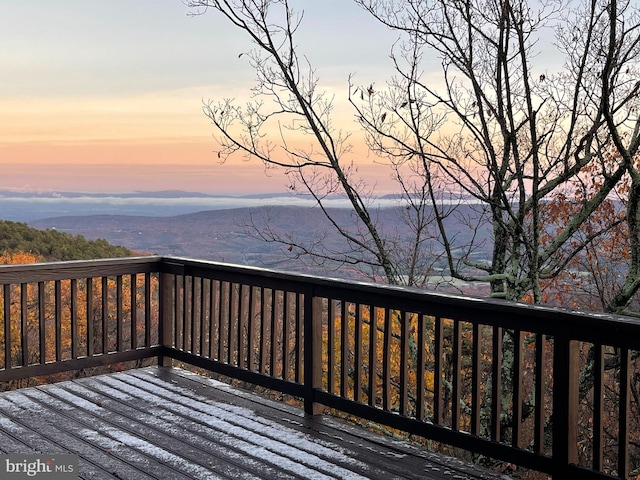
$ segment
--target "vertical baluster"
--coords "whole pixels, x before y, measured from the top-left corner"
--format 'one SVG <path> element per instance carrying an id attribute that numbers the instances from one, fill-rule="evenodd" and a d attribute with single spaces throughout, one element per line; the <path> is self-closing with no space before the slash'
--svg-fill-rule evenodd
<path id="1" fill-rule="evenodd" d="M 78 291 L 76 279 L 70 279 L 70 290 L 71 302 L 70 311 L 71 333 L 71 358 L 75 359 L 79 357 L 78 348 L 78 300 L 77 295 Z"/>
<path id="2" fill-rule="evenodd" d="M 182 291 L 180 283 L 182 277 L 178 275 L 173 275 L 173 281 L 174 285 L 173 292 L 174 324 L 173 331 L 174 329 L 174 347 L 177 349 L 181 348 L 182 342 L 182 334 L 181 327 L 182 323 L 180 314 L 181 310 L 182 301 L 181 300 Z"/>
<path id="3" fill-rule="evenodd" d="M 224 328 L 223 324 L 224 324 L 222 317 L 224 309 L 223 308 L 223 282 L 218 280 L 216 290 L 218 296 L 217 301 L 217 308 L 218 312 L 217 319 L 217 324 L 218 328 L 214 330 L 217 336 L 217 341 L 215 342 L 217 346 L 216 360 L 222 361 L 222 329 Z"/>
<path id="4" fill-rule="evenodd" d="M 220 308 L 219 325 L 218 340 L 219 360 L 224 362 L 225 354 L 225 343 L 227 339 L 228 326 L 228 298 L 229 282 L 220 281 Z M 227 356 L 228 358 L 228 351 Z"/>
<path id="5" fill-rule="evenodd" d="M 327 337 L 327 366 L 326 364 L 327 372 L 327 392 L 334 393 L 336 385 L 335 386 L 336 379 L 335 371 L 336 365 L 335 359 L 336 351 L 335 345 L 336 341 L 335 331 L 336 305 L 337 300 L 329 299 L 328 302 L 328 314 Z"/>
<path id="6" fill-rule="evenodd" d="M 304 371 L 304 337 L 305 333 L 304 329 L 305 293 L 297 293 L 296 314 L 296 383 L 302 383 Z"/>
<path id="7" fill-rule="evenodd" d="M 174 275 L 173 280 L 174 284 L 173 291 L 174 300 L 173 305 L 173 321 L 174 325 L 173 329 L 175 333 L 175 348 L 184 349 L 184 317 L 183 313 L 184 297 L 184 279 L 182 275 Z"/>
<path id="8" fill-rule="evenodd" d="M 357 403 L 362 401 L 362 320 L 363 308 L 361 304 L 358 303 L 354 305 L 354 377 L 353 375 L 354 383 L 354 399 Z"/>
<path id="9" fill-rule="evenodd" d="M 513 387 L 512 402 L 512 446 L 518 448 L 521 442 L 522 407 L 523 400 L 522 389 L 522 354 L 523 332 L 516 330 L 513 335 L 513 346 L 514 350 L 512 376 Z"/>
<path id="10" fill-rule="evenodd" d="M 190 342 L 190 352 L 194 354 L 196 353 L 197 337 L 196 325 L 197 309 L 196 295 L 197 289 L 196 285 L 197 281 L 196 277 L 192 275 L 189 278 L 189 296 L 188 300 L 189 306 L 189 320 Z"/>
<path id="11" fill-rule="evenodd" d="M 109 322 L 108 295 L 108 277 L 101 277 L 101 285 L 102 289 L 101 294 L 101 312 L 102 334 L 102 353 L 104 354 L 108 353 L 109 349 L 109 335 L 108 326 Z M 58 289 L 58 284 L 56 281 L 56 293 Z M 58 313 L 56 313 L 56 318 L 58 318 Z"/>
<path id="12" fill-rule="evenodd" d="M 409 339 L 410 331 L 409 327 L 410 317 L 410 313 L 406 312 L 399 312 L 400 316 L 401 333 L 400 372 L 400 411 L 401 415 L 406 416 L 408 413 L 408 389 L 409 367 Z"/>
<path id="13" fill-rule="evenodd" d="M 10 370 L 12 367 L 11 348 L 12 350 L 11 327 L 11 313 L 10 309 L 11 303 L 11 284 L 3 284 L 3 300 L 4 332 L 5 350 L 4 354 L 5 358 L 5 369 Z"/>
<path id="14" fill-rule="evenodd" d="M 391 340 L 392 336 L 391 317 L 391 312 L 389 308 L 385 308 L 384 313 L 383 351 L 382 368 L 383 375 L 382 386 L 382 408 L 387 411 L 390 411 L 392 407 L 391 402 Z"/>
<path id="15" fill-rule="evenodd" d="M 24 283 L 20 283 L 20 308 L 21 330 L 21 365 L 26 367 L 29 363 L 29 352 L 28 329 L 28 284 Z"/>
<path id="16" fill-rule="evenodd" d="M 190 313 L 189 304 L 189 278 L 187 275 L 183 275 L 182 278 L 182 350 L 188 351 L 189 345 L 189 317 Z"/>
<path id="17" fill-rule="evenodd" d="M 594 401 L 593 414 L 593 469 L 597 471 L 601 471 L 603 467 L 604 434 L 603 429 L 603 412 L 604 414 L 603 402 L 604 388 L 603 390 L 604 368 L 604 346 L 595 344 L 592 348 L 594 349 L 593 371 L 594 379 L 594 390 L 593 397 Z"/>
<path id="18" fill-rule="evenodd" d="M 282 377 L 285 381 L 289 381 L 291 377 L 290 368 L 291 370 L 290 351 L 290 343 L 292 314 L 291 303 L 291 296 L 290 292 L 284 292 L 283 295 L 284 308 L 283 321 L 283 331 L 282 354 Z"/>
<path id="19" fill-rule="evenodd" d="M 210 357 L 216 360 L 220 360 L 220 346 L 219 342 L 221 323 L 221 282 L 212 280 L 211 283 L 211 307 L 212 315 L 210 329 Z"/>
<path id="20" fill-rule="evenodd" d="M 131 349 L 137 349 L 138 345 L 137 334 L 137 274 L 130 274 L 130 318 L 131 322 L 130 345 Z"/>
<path id="21" fill-rule="evenodd" d="M 304 302 L 304 328 L 305 332 L 304 341 L 304 407 L 306 415 L 315 415 L 321 413 L 321 406 L 313 401 L 314 391 L 322 388 L 322 324 L 323 326 L 324 299 L 313 295 L 312 288 L 308 288 L 305 293 Z"/>
<path id="22" fill-rule="evenodd" d="M 341 364 L 340 395 L 342 398 L 346 398 L 348 391 L 348 384 L 349 362 L 348 351 L 349 347 L 348 332 L 348 310 L 346 301 L 342 300 L 341 303 L 341 333 L 340 331 L 341 339 Z"/>
<path id="23" fill-rule="evenodd" d="M 94 330 L 93 313 L 93 279 L 90 277 L 86 279 L 86 334 L 87 356 L 91 357 L 95 354 L 94 343 L 94 338 L 95 334 Z"/>
<path id="24" fill-rule="evenodd" d="M 416 338 L 418 354 L 417 355 L 417 367 L 416 376 L 417 380 L 416 391 L 416 418 L 420 421 L 425 421 L 425 394 L 426 390 L 425 381 L 425 373 L 426 375 L 425 364 L 426 360 L 425 355 L 426 344 L 425 339 L 425 316 L 421 313 L 417 315 L 417 327 Z"/>
<path id="25" fill-rule="evenodd" d="M 369 368 L 368 377 L 368 403 L 371 407 L 376 405 L 376 385 L 378 365 L 377 356 L 376 345 L 377 323 L 376 310 L 373 305 L 368 305 L 370 318 L 369 327 L 369 341 L 368 364 Z"/>
<path id="26" fill-rule="evenodd" d="M 482 381 L 481 376 L 481 366 L 482 362 L 481 353 L 481 326 L 477 323 L 473 323 L 472 330 L 472 375 L 471 398 L 471 423 L 470 430 L 472 435 L 480 435 L 481 425 L 481 391 L 480 386 Z"/>
<path id="27" fill-rule="evenodd" d="M 159 346 L 169 348 L 177 348 L 177 336 L 175 314 L 176 290 L 176 284 L 175 275 L 163 272 L 159 274 L 157 279 L 158 283 L 158 328 L 156 340 Z M 170 367 L 173 363 L 172 358 L 162 355 L 158 358 L 160 366 Z"/>
<path id="28" fill-rule="evenodd" d="M 253 370 L 260 372 L 262 371 L 263 360 L 262 349 L 262 339 L 263 323 L 265 320 L 265 307 L 266 309 L 265 291 L 265 287 L 257 287 L 258 297 L 256 300 L 256 306 L 257 310 L 256 315 L 256 323 L 254 327 L 255 336 L 254 347 L 255 366 Z"/>
<path id="29" fill-rule="evenodd" d="M 434 423 L 437 425 L 442 425 L 443 421 L 443 392 L 443 357 L 444 353 L 443 348 L 443 322 L 440 316 L 435 318 L 434 327 L 434 404 L 433 408 L 434 412 Z"/>
<path id="30" fill-rule="evenodd" d="M 123 351 L 123 330 L 122 326 L 123 320 L 123 280 L 121 275 L 116 276 L 116 336 L 117 342 L 116 351 L 119 352 Z"/>
<path id="31" fill-rule="evenodd" d="M 553 478 L 569 478 L 568 471 L 568 466 L 577 463 L 578 457 L 577 430 L 577 422 L 579 402 L 578 386 L 580 373 L 578 349 L 578 342 L 572 340 L 567 336 L 556 335 L 553 340 L 553 415 L 552 434 L 553 438 L 552 451 L 552 458 L 554 463 L 552 472 Z"/>
<path id="32" fill-rule="evenodd" d="M 267 373 L 268 351 L 267 347 L 268 331 L 268 327 L 269 319 L 271 319 L 271 313 L 267 316 L 266 314 L 269 307 L 269 301 L 273 294 L 273 290 L 270 289 L 271 295 L 266 295 L 265 289 L 263 289 L 263 304 L 262 319 L 260 341 L 260 373 Z M 273 307 L 272 303 L 270 306 L 272 312 Z"/>
<path id="33" fill-rule="evenodd" d="M 631 357 L 629 348 L 619 348 L 620 360 L 620 378 L 619 411 L 618 462 L 618 477 L 626 479 L 629 475 L 629 426 L 630 394 L 630 365 Z"/>
<path id="34" fill-rule="evenodd" d="M 205 285 L 207 282 L 204 278 L 200 278 L 199 300 L 200 308 L 199 314 L 200 312 L 199 321 L 200 321 L 199 328 L 200 333 L 199 337 L 200 343 L 198 352 L 200 356 L 205 356 L 206 333 L 205 320 L 206 313 L 207 309 L 206 300 L 205 289 Z"/>
<path id="35" fill-rule="evenodd" d="M 175 340 L 176 344 L 175 347 L 179 349 L 185 350 L 186 328 L 186 313 L 185 302 L 186 294 L 185 287 L 186 277 L 183 275 L 176 275 L 175 300 L 174 304 L 175 306 L 175 326 L 176 336 Z"/>
<path id="36" fill-rule="evenodd" d="M 227 363 L 231 364 L 233 361 L 234 343 L 233 341 L 236 324 L 234 320 L 235 304 L 235 284 L 229 281 L 226 298 L 226 314 L 225 323 L 227 326 L 225 341 L 227 345 Z"/>
<path id="37" fill-rule="evenodd" d="M 144 289 L 144 295 L 145 327 L 145 347 L 149 348 L 152 344 L 151 333 L 152 326 L 151 311 L 151 304 L 152 300 L 151 295 L 151 288 L 152 276 L 148 271 L 146 274 L 145 272 Z"/>
<path id="38" fill-rule="evenodd" d="M 451 427 L 453 431 L 458 431 L 460 427 L 460 407 L 461 385 L 461 322 L 457 320 L 453 320 L 453 327 L 452 350 L 452 399 L 451 412 L 452 422 Z"/>
<path id="39" fill-rule="evenodd" d="M 257 326 L 256 323 L 256 318 L 260 312 L 256 312 L 254 303 L 255 301 L 254 294 L 254 290 L 259 287 L 249 286 L 248 311 L 248 329 L 247 333 L 248 337 L 247 341 L 248 347 L 248 369 L 251 371 L 255 371 L 256 367 L 256 357 L 255 352 L 256 348 L 255 343 L 255 335 Z"/>
<path id="40" fill-rule="evenodd" d="M 271 304 L 270 327 L 270 350 L 269 354 L 270 372 L 270 376 L 277 376 L 277 363 L 276 353 L 278 350 L 278 345 L 277 336 L 278 330 L 277 326 L 278 320 L 278 308 L 277 303 L 278 291 L 275 289 L 271 289 Z"/>
<path id="41" fill-rule="evenodd" d="M 545 417 L 545 410 L 544 405 L 545 397 L 544 393 L 546 373 L 546 356 L 544 351 L 546 342 L 546 335 L 536 334 L 535 353 L 535 382 L 534 433 L 534 453 L 540 454 L 544 453 Z"/>
<path id="42" fill-rule="evenodd" d="M 276 337 L 277 343 L 275 350 L 275 355 L 279 372 L 279 378 L 285 379 L 286 375 L 284 369 L 285 348 L 284 346 L 286 342 L 285 338 L 286 326 L 287 321 L 286 316 L 287 306 L 286 308 L 287 298 L 287 292 L 284 290 L 280 290 L 279 294 L 278 311 L 278 318 L 277 325 L 278 323 L 277 338 Z"/>
<path id="43" fill-rule="evenodd" d="M 236 301 L 237 297 L 237 284 L 231 283 L 229 284 L 228 317 L 227 341 L 228 355 L 228 364 L 235 364 L 235 348 L 236 344 L 235 339 L 238 325 Z"/>
<path id="44" fill-rule="evenodd" d="M 227 335 L 228 357 L 228 363 L 232 365 L 237 365 L 237 349 L 236 351 L 237 343 L 238 319 L 238 306 L 237 308 L 238 291 L 239 285 L 235 283 L 230 283 L 229 291 L 228 324 Z"/>
<path id="45" fill-rule="evenodd" d="M 502 372 L 503 338 L 503 329 L 500 327 L 493 327 L 492 358 L 492 365 L 491 418 L 491 439 L 497 442 L 501 441 L 501 424 L 500 420 L 501 414 L 502 386 Z"/>
<path id="46" fill-rule="evenodd" d="M 55 284 L 55 316 L 54 323 L 55 327 L 56 343 L 56 361 L 62 361 L 62 302 L 61 281 L 56 279 Z"/>
<path id="47" fill-rule="evenodd" d="M 245 324 L 245 314 L 244 285 L 239 283 L 238 288 L 238 300 L 237 329 L 237 340 L 236 344 L 237 356 L 237 365 L 241 368 L 245 368 L 245 350 L 243 336 Z"/>
<path id="48" fill-rule="evenodd" d="M 47 363 L 46 354 L 46 316 L 45 307 L 46 303 L 45 294 L 45 283 L 41 281 L 37 284 L 38 292 L 38 309 L 39 331 L 39 336 L 40 352 L 39 356 L 41 365 Z"/>

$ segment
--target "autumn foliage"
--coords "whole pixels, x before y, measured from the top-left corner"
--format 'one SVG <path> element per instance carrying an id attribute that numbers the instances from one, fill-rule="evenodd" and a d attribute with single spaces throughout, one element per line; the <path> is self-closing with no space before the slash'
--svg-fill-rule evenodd
<path id="1" fill-rule="evenodd" d="M 559 250 L 543 267 L 540 275 L 543 294 L 543 303 L 591 311 L 600 311 L 636 315 L 639 309 L 638 298 L 634 285 L 637 280 L 637 273 L 633 267 L 632 256 L 637 249 L 637 241 L 631 231 L 637 229 L 634 212 L 638 208 L 630 194 L 632 189 L 637 189 L 634 173 L 637 167 L 634 163 L 612 192 L 584 222 L 563 249 Z M 541 205 L 539 223 L 544 226 L 541 241 L 543 246 L 553 241 L 556 234 L 564 228 L 587 202 L 591 201 L 598 194 L 611 171 L 622 161 L 618 155 L 611 149 L 602 161 L 594 161 L 587 166 L 582 175 L 573 180 L 569 189 L 555 193 L 550 201 Z M 523 300 L 531 300 L 528 295 Z"/>
<path id="2" fill-rule="evenodd" d="M 40 261 L 59 261 L 123 257 L 132 255 L 131 251 L 124 247 L 111 245 L 104 239 L 88 240 L 81 236 L 74 236 L 54 229 L 40 230 L 30 227 L 23 223 L 0 220 L 0 251 L 12 255 L 24 253 L 30 253 Z M 31 263 L 16 260 L 12 263 Z"/>

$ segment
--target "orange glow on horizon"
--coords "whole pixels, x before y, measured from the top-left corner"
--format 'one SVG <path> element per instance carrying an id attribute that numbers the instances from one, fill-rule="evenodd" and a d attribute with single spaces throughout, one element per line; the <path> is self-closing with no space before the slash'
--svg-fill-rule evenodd
<path id="1" fill-rule="evenodd" d="M 236 194 L 284 192 L 290 184 L 283 168 L 265 170 L 263 164 L 256 160 L 245 161 L 239 154 L 221 164 L 217 154 L 217 147 L 211 136 L 199 139 L 166 139 L 160 142 L 148 140 L 133 142 L 120 141 L 106 142 L 61 143 L 35 142 L 0 144 L 0 164 L 3 174 L 0 180 L 0 189 L 23 190 L 95 192 L 121 192 L 167 190 L 180 190 L 219 194 Z M 375 186 L 378 193 L 391 191 L 388 167 L 375 163 L 363 153 L 362 160 L 354 161 L 358 166 L 358 172 L 371 187 Z M 357 158 L 354 151 L 349 157 Z"/>
<path id="2" fill-rule="evenodd" d="M 0 123 L 0 167 L 3 171 L 0 188 L 18 190 L 119 192 L 172 189 L 213 193 L 283 192 L 290 184 L 283 169 L 271 169 L 267 172 L 258 160 L 247 161 L 239 152 L 222 164 L 217 154 L 219 147 L 215 142 L 214 128 L 201 110 L 201 103 L 194 101 L 193 92 L 178 91 L 155 95 L 148 94 L 124 98 L 99 97 L 56 99 L 0 98 L 0 106 L 8 115 Z M 390 171 L 367 150 L 350 111 L 343 106 L 335 112 L 334 127 L 354 132 L 348 143 L 352 144 L 350 150 L 343 155 L 345 163 L 352 162 L 358 166 L 358 173 L 375 191 L 387 193 L 394 190 L 390 183 Z M 287 144 L 289 148 L 320 152 L 315 138 L 288 131 Z M 276 131 L 272 142 L 281 145 L 281 139 Z M 276 149 L 275 155 L 287 155 L 280 149 Z"/>

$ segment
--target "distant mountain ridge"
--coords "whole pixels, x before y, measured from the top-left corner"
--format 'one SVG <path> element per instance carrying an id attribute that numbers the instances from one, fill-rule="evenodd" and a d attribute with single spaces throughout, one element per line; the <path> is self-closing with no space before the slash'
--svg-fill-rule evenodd
<path id="1" fill-rule="evenodd" d="M 174 190 L 120 193 L 45 192 L 17 192 L 6 190 L 0 190 L 0 219 L 22 222 L 61 216 L 94 215 L 168 216 L 173 216 L 201 211 L 248 207 L 257 207 L 269 205 L 286 205 L 311 206 L 316 203 L 311 197 L 289 193 L 260 193 L 244 195 L 233 195 L 211 194 Z M 327 206 L 335 208 L 348 208 L 349 204 L 345 197 L 336 195 L 326 199 Z M 399 200 L 382 198 L 376 201 L 381 208 L 397 207 Z"/>
<path id="2" fill-rule="evenodd" d="M 67 191 L 38 191 L 0 190 L 0 198 L 78 198 L 94 197 L 97 198 L 111 198 L 115 197 L 128 198 L 240 198 L 254 198 L 259 199 L 277 198 L 285 196 L 293 196 L 285 192 L 259 193 L 235 194 L 219 194 L 177 190 L 140 191 L 128 192 L 89 192 Z M 339 194 L 327 198 L 343 198 Z"/>
<path id="3" fill-rule="evenodd" d="M 41 229 L 54 229 L 91 239 L 102 238 L 115 245 L 121 245 L 133 250 L 164 255 L 171 255 L 312 273 L 321 273 L 318 269 L 310 269 L 299 260 L 291 258 L 286 245 L 266 242 L 258 237 L 250 226 L 253 222 L 260 224 L 268 216 L 271 228 L 283 234 L 293 234 L 300 241 L 309 242 L 322 236 L 324 244 L 338 251 L 345 247 L 344 239 L 337 234 L 320 209 L 308 207 L 286 206 L 264 206 L 252 208 L 237 208 L 203 211 L 172 216 L 95 215 L 54 217 L 30 221 L 29 225 Z M 401 237 L 409 233 L 398 208 L 384 208 L 376 211 L 380 229 Z M 480 232 L 472 232 L 464 224 L 457 224 L 453 215 L 446 220 L 451 228 L 455 228 L 459 239 L 463 241 L 465 236 L 489 237 L 490 227 Z M 331 213 L 341 225 L 355 225 L 354 213 L 347 209 L 330 209 Z M 342 276 L 356 277 L 350 273 Z"/>
<path id="4" fill-rule="evenodd" d="M 279 206 L 275 207 L 237 208 L 203 211 L 173 216 L 143 216 L 109 215 L 70 216 L 48 218 L 29 222 L 32 227 L 43 229 L 55 229 L 87 238 L 103 238 L 116 245 L 128 245 L 130 249 L 164 255 L 174 255 L 262 266 L 277 265 L 288 260 L 281 245 L 267 243 L 251 234 L 249 226 L 253 220 L 269 214 L 275 223 L 276 229 L 297 234 L 306 239 L 313 237 L 320 229 L 330 226 L 319 209 L 303 207 Z M 345 222 L 350 213 L 347 209 L 334 211 Z"/>

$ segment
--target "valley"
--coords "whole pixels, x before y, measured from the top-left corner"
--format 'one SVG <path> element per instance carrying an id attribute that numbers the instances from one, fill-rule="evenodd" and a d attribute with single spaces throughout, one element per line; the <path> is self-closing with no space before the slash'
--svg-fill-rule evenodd
<path id="1" fill-rule="evenodd" d="M 170 216 L 102 215 L 71 215 L 39 219 L 27 222 L 30 226 L 40 229 L 55 229 L 75 235 L 81 235 L 90 240 L 101 238 L 115 245 L 121 245 L 140 253 L 177 256 L 256 266 L 266 268 L 353 279 L 366 278 L 354 267 L 339 265 L 315 265 L 296 257 L 286 244 L 267 242 L 260 238 L 256 229 L 267 221 L 271 229 L 283 236 L 290 235 L 298 243 L 310 243 L 321 238 L 324 248 L 336 251 L 345 249 L 345 241 L 332 227 L 318 208 L 290 206 L 261 206 L 252 208 L 235 208 L 203 211 Z M 411 234 L 402 218 L 402 211 L 397 208 L 380 208 L 376 213 L 380 229 L 398 240 Z M 349 209 L 332 209 L 331 212 L 341 225 L 352 228 L 355 222 Z M 456 219 L 451 215 L 446 221 L 457 228 L 457 242 L 467 241 L 473 233 L 462 224 L 455 224 Z M 477 237 L 487 237 L 490 231 L 478 232 Z M 425 248 L 438 249 L 433 243 L 424 245 Z"/>

